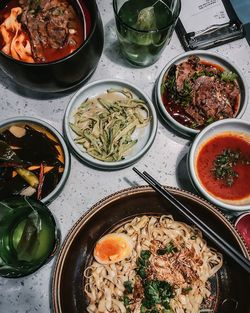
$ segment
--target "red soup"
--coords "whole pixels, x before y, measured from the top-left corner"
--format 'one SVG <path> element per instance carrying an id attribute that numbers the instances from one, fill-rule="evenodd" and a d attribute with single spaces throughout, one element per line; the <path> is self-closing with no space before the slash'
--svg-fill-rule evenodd
<path id="1" fill-rule="evenodd" d="M 209 193 L 223 200 L 235 201 L 236 200 L 242 200 L 250 197 L 250 138 L 241 133 L 231 132 L 229 133 L 224 133 L 214 137 L 206 142 L 199 151 L 196 161 L 196 172 L 202 184 Z"/>

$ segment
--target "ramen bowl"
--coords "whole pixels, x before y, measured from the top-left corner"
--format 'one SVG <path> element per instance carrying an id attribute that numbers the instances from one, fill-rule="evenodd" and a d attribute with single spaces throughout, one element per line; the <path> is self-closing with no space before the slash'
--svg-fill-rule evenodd
<path id="1" fill-rule="evenodd" d="M 182 85 L 187 88 L 181 90 L 181 92 L 185 91 L 181 98 L 181 105 L 177 103 L 175 99 L 170 101 L 167 95 L 166 82 L 169 81 L 169 75 L 175 66 L 187 61 L 190 57 L 195 56 L 200 58 L 200 63 L 207 64 L 207 66 L 212 66 L 222 72 L 222 71 L 234 73 L 234 76 L 239 89 L 239 94 L 236 100 L 237 104 L 231 104 L 236 109 L 233 109 L 233 117 L 241 118 L 245 112 L 248 102 L 248 89 L 246 81 L 242 72 L 234 62 L 221 55 L 211 52 L 197 50 L 195 51 L 190 51 L 179 55 L 170 61 L 162 70 L 157 81 L 155 91 L 155 98 L 159 108 L 159 112 L 165 122 L 176 131 L 187 136 L 193 137 L 199 133 L 201 129 L 202 129 L 216 120 L 216 118 L 208 117 L 202 126 L 199 126 L 197 122 L 192 117 L 197 113 L 192 111 L 188 111 L 188 106 L 190 109 L 190 105 L 185 102 L 189 93 L 191 98 L 194 88 L 195 90 L 195 99 L 199 98 L 203 101 L 210 95 L 214 87 L 210 87 L 206 87 L 206 83 L 202 82 L 204 76 L 207 80 L 208 85 L 214 77 L 205 76 L 198 74 L 193 83 L 193 89 L 190 95 L 189 90 L 189 83 Z M 210 113 L 208 108 L 206 115 L 210 117 Z M 222 112 L 220 119 L 224 118 L 224 111 Z M 207 104 L 209 108 L 212 103 L 212 102 Z M 203 92 L 207 89 L 207 95 Z M 177 87 L 176 79 L 174 83 Z M 207 103 L 203 103 L 202 108 Z M 179 75 L 181 81 L 181 75 Z M 200 80 L 198 84 L 198 78 Z"/>
<path id="2" fill-rule="evenodd" d="M 0 146 L 3 147 L 2 143 L 4 142 L 13 147 L 14 145 L 16 149 L 12 148 L 18 159 L 12 160 L 0 159 L 1 164 L 0 171 L 0 199 L 5 199 L 14 196 L 25 196 L 40 200 L 42 202 L 47 204 L 53 201 L 61 192 L 68 178 L 70 170 L 70 155 L 66 144 L 60 133 L 48 123 L 39 119 L 25 116 L 21 117 L 10 118 L 0 122 Z M 23 169 L 21 172 L 16 169 L 15 162 L 19 163 Z M 27 176 L 32 177 L 32 180 L 27 180 Z M 3 165 L 7 162 L 7 167 Z M 29 171 L 25 173 L 24 169 Z M 2 155 L 3 150 L 0 149 Z"/>
<path id="3" fill-rule="evenodd" d="M 85 282 L 83 273 L 93 259 L 93 251 L 97 241 L 104 235 L 113 231 L 137 216 L 140 217 L 144 215 L 151 216 L 158 216 L 171 214 L 176 221 L 182 221 L 187 223 L 172 204 L 157 193 L 151 188 L 147 186 L 141 186 L 120 191 L 107 197 L 96 204 L 77 221 L 66 237 L 62 246 L 55 264 L 52 279 L 52 298 L 53 308 L 55 313 L 79 312 L 86 312 L 88 303 L 84 290 Z M 214 299 L 205 307 L 203 307 L 204 311 L 215 313 L 223 312 L 248 313 L 250 306 L 250 300 L 247 296 L 249 288 L 249 283 L 248 276 L 228 258 L 224 256 L 224 265 L 216 274 L 211 282 L 211 299 Z M 189 207 L 195 215 L 205 221 L 207 225 L 215 231 L 233 246 L 237 249 L 241 250 L 246 257 L 250 257 L 238 233 L 232 225 L 214 206 L 203 199 L 188 192 L 172 188 L 167 188 L 177 199 Z"/>
<path id="4" fill-rule="evenodd" d="M 239 119 L 227 119 L 215 122 L 203 129 L 195 138 L 190 148 L 188 155 L 188 170 L 191 181 L 196 189 L 208 200 L 217 206 L 232 213 L 234 212 L 250 210 L 250 194 L 249 187 L 250 167 L 249 158 L 250 160 L 250 123 Z"/>
<path id="5" fill-rule="evenodd" d="M 83 0 L 79 1 L 75 0 L 69 0 L 70 3 L 81 18 L 83 28 L 88 23 L 90 23 L 90 29 L 88 34 L 82 44 L 75 51 L 61 59 L 55 61 L 44 63 L 29 63 L 18 60 L 15 59 L 1 51 L 0 54 L 0 67 L 5 74 L 18 84 L 39 92 L 58 92 L 68 90 L 82 83 L 88 79 L 95 70 L 98 64 L 103 48 L 104 37 L 103 32 L 103 28 L 101 19 L 96 2 L 91 0 Z M 3 0 L 0 4 L 0 10 L 6 7 L 9 0 Z M 88 12 L 88 16 L 85 14 L 82 12 Z"/>

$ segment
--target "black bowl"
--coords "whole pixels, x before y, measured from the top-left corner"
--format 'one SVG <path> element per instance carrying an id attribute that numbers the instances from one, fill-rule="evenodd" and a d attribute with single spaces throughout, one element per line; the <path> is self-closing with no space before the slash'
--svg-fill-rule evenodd
<path id="1" fill-rule="evenodd" d="M 123 190 L 107 197 L 96 204 L 86 213 L 80 218 L 69 232 L 64 241 L 57 259 L 52 277 L 52 285 L 51 298 L 54 313 L 74 313 L 87 312 L 87 300 L 84 294 L 84 285 L 83 272 L 92 259 L 93 251 L 96 241 L 106 233 L 121 225 L 125 222 L 136 216 L 147 215 L 156 215 L 171 214 L 176 220 L 180 221 L 187 222 L 170 202 L 162 197 L 151 188 L 146 186 L 142 186 Z M 249 293 L 250 283 L 248 275 L 236 264 L 226 256 L 224 256 L 224 265 L 214 277 L 211 283 L 213 299 L 211 303 L 211 313 L 249 313 L 250 305 L 250 300 Z M 168 187 L 167 189 L 180 201 L 184 203 L 195 215 L 206 222 L 208 226 L 220 235 L 236 249 L 249 258 L 250 255 L 240 236 L 232 225 L 222 213 L 216 209 L 213 205 L 199 197 L 185 191 Z M 209 241 L 208 241 L 209 246 L 214 246 Z"/>
<path id="2" fill-rule="evenodd" d="M 104 40 L 103 27 L 99 11 L 95 0 L 70 0 L 75 9 L 79 11 L 82 1 L 89 11 L 91 18 L 91 31 L 84 43 L 75 51 L 65 58 L 53 62 L 45 63 L 28 63 L 16 60 L 0 51 L 0 67 L 3 71 L 5 73 L 17 83 L 32 90 L 42 92 L 58 92 L 70 89 L 87 80 L 93 73 L 96 68 L 102 53 Z M 9 0 L 1 0 L 0 5 L 0 10 L 5 7 Z"/>

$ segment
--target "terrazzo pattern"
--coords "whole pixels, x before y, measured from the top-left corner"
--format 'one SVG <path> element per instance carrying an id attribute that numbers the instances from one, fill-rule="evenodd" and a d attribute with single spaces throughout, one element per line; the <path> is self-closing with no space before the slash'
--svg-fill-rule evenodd
<path id="1" fill-rule="evenodd" d="M 140 185 L 145 183 L 132 171 L 132 167 L 112 172 L 104 172 L 87 167 L 72 156 L 72 166 L 70 175 L 66 185 L 60 195 L 49 207 L 57 219 L 63 238 L 80 216 L 95 203 L 104 197 L 116 191 L 127 188 L 136 183 Z M 151 97 L 155 82 L 161 70 L 168 61 L 183 51 L 175 33 L 170 44 L 164 51 L 158 62 L 151 66 L 143 69 L 133 68 L 122 59 L 116 39 L 114 19 L 112 9 L 112 2 L 108 0 L 103 1 L 99 0 L 98 4 L 104 26 L 105 38 L 104 50 L 98 66 L 94 74 L 89 81 L 90 82 L 98 79 L 111 78 L 123 79 L 131 82 L 143 90 Z M 136 163 L 136 167 L 141 170 L 146 170 L 163 184 L 179 187 L 192 191 L 185 171 L 185 159 L 190 143 L 186 138 L 181 137 L 171 129 L 163 125 L 162 121 L 160 120 L 156 137 L 152 146 L 145 156 Z M 0 120 L 16 116 L 33 116 L 44 120 L 62 132 L 62 122 L 65 109 L 73 93 L 51 98 L 45 95 L 37 96 L 15 85 L 4 73 L 0 71 Z M 0 278 L 0 313 L 47 313 L 52 312 L 50 300 L 50 281 L 54 259 L 33 275 L 22 279 L 8 279 Z M 240 67 L 250 85 L 250 48 L 244 38 L 235 42 L 218 47 L 211 50 L 228 57 Z M 250 104 L 244 114 L 243 119 L 250 121 Z"/>

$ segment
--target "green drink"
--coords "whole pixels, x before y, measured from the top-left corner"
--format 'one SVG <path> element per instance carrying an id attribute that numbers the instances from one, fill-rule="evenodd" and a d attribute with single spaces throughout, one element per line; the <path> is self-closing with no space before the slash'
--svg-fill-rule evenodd
<path id="1" fill-rule="evenodd" d="M 169 43 L 180 11 L 180 0 L 131 0 L 127 1 L 121 0 L 113 0 L 113 5 L 116 19 L 117 33 L 118 39 L 120 43 L 123 54 L 132 64 L 140 66 L 147 66 L 152 64 L 157 61 L 163 48 Z"/>
<path id="2" fill-rule="evenodd" d="M 59 242 L 58 234 L 55 221 L 52 215 L 46 206 L 42 203 L 38 201 L 21 197 L 14 197 L 6 200 L 0 201 L 0 276 L 9 277 L 21 277 L 32 273 L 38 269 L 52 257 Z"/>

